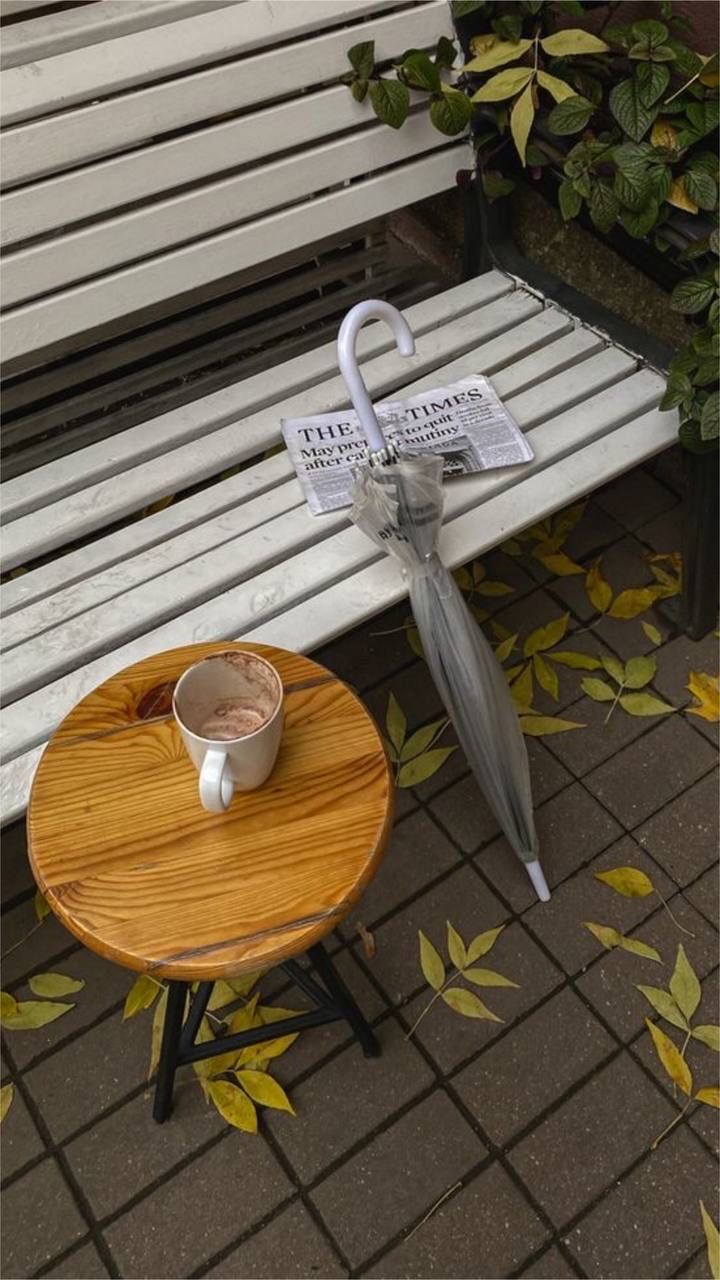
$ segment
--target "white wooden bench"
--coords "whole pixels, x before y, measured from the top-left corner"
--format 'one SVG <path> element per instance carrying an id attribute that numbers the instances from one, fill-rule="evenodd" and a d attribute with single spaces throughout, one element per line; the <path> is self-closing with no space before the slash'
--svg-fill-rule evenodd
<path id="1" fill-rule="evenodd" d="M 254 280 L 271 278 L 287 254 L 339 234 L 454 184 L 456 171 L 472 163 L 466 141 L 441 139 L 421 114 L 396 133 L 377 123 L 340 82 L 349 45 L 372 37 L 383 59 L 452 33 L 446 0 L 428 0 L 420 6 L 363 0 L 240 0 L 96 2 L 23 22 L 10 48 L 4 95 L 5 309 L 1 324 L 7 366 L 43 380 L 61 357 L 100 362 L 151 316 L 176 317 L 197 304 L 197 293 L 247 269 Z M 194 641 L 246 637 L 310 651 L 400 599 L 404 589 L 396 568 L 338 513 L 315 519 L 308 513 L 285 452 L 277 452 L 281 418 L 342 408 L 347 402 L 332 341 L 7 480 L 3 491 L 2 569 L 31 566 L 2 586 L 3 697 L 1 780 L 4 822 L 22 814 L 42 747 L 62 716 L 109 673 L 156 650 Z M 677 416 L 657 411 L 665 380 L 641 359 L 504 272 L 493 270 L 406 307 L 418 348 L 411 361 L 396 355 L 387 329 L 370 325 L 359 341 L 364 375 L 373 398 L 403 395 L 474 372 L 488 374 L 533 444 L 535 459 L 523 468 L 464 478 L 448 485 L 442 554 L 457 566 L 673 443 Z M 127 519 L 168 494 L 179 495 L 173 504 L 140 519 Z"/>

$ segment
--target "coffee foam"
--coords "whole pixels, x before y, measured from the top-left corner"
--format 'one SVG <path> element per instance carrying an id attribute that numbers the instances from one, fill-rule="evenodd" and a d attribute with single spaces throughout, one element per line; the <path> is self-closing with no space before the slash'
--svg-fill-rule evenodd
<path id="1" fill-rule="evenodd" d="M 200 736 L 207 739 L 225 741 L 249 735 L 256 732 L 271 718 L 272 709 L 263 708 L 258 701 L 247 699 L 237 698 L 220 701 L 205 719 L 200 727 Z"/>

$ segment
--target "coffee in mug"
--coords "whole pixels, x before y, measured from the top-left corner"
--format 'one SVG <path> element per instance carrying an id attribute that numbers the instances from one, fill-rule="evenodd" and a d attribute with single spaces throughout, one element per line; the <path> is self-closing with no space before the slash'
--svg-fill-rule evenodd
<path id="1" fill-rule="evenodd" d="M 268 661 L 248 651 L 230 650 L 204 659 L 187 670 L 178 680 L 173 697 L 173 711 L 189 755 L 199 773 L 199 792 L 202 805 L 211 812 L 221 812 L 228 808 L 235 790 L 252 790 L 262 785 L 272 772 L 279 748 L 283 726 L 283 688 L 279 675 Z"/>

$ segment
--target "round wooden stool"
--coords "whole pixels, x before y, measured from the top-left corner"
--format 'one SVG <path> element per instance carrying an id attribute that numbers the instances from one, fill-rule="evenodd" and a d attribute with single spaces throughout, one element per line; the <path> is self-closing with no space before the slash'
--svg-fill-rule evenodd
<path id="1" fill-rule="evenodd" d="M 262 644 L 196 644 L 153 656 L 118 673 L 83 699 L 57 728 L 35 774 L 28 814 L 28 845 L 36 882 L 56 915 L 88 948 L 130 969 L 170 980 L 153 1115 L 161 1123 L 170 1113 L 175 1070 L 180 1065 L 268 1039 L 267 1028 L 257 1028 L 202 1044 L 194 1043 L 215 979 L 281 965 L 317 1005 L 307 1013 L 272 1024 L 272 1037 L 345 1018 L 369 1057 L 380 1052 L 374 1035 L 326 955 L 320 941 L 350 911 L 377 869 L 391 830 L 393 783 L 377 726 L 355 694 L 325 668 L 297 654 Z M 171 708 L 173 686 L 183 671 L 203 657 L 232 649 L 256 652 L 273 663 L 284 684 L 285 727 L 277 763 L 269 781 L 259 790 L 237 793 L 225 814 L 208 813 L 199 804 L 197 773 L 185 752 Z M 292 958 L 307 951 L 316 976 Z M 200 983 L 184 1018 L 189 983 Z"/>

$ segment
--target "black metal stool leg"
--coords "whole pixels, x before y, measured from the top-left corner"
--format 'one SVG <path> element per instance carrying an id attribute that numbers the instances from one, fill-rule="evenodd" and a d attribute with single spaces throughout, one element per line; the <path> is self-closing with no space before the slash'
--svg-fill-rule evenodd
<path id="1" fill-rule="evenodd" d="M 320 943 L 309 949 L 308 955 L 321 980 L 349 1024 L 360 1044 L 366 1057 L 378 1057 L 381 1051 L 379 1043 L 351 994 L 330 960 Z"/>
<path id="2" fill-rule="evenodd" d="M 187 983 L 176 981 L 170 981 L 168 987 L 168 997 L 163 1030 L 160 1058 L 158 1068 L 153 1109 L 153 1117 L 159 1123 L 163 1123 L 169 1118 L 172 1108 L 172 1097 L 174 1080 L 178 1062 L 182 1026 L 188 987 Z"/>

